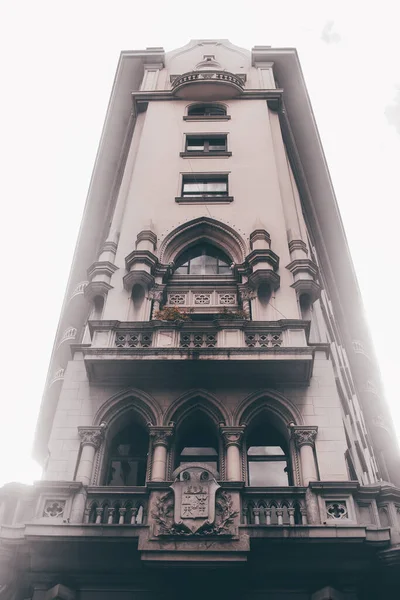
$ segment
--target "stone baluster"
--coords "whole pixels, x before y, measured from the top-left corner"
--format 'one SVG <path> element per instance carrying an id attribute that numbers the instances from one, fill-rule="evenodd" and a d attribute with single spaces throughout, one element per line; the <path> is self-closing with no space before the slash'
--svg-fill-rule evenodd
<path id="1" fill-rule="evenodd" d="M 113 524 L 114 520 L 115 508 L 111 507 L 108 509 L 108 513 L 107 524 Z"/>
<path id="2" fill-rule="evenodd" d="M 122 507 L 120 508 L 119 509 L 119 524 L 122 525 L 125 523 L 125 517 L 127 510 L 126 508 Z"/>
<path id="3" fill-rule="evenodd" d="M 299 449 L 303 484 L 304 486 L 308 486 L 311 481 L 318 481 L 316 462 L 315 463 L 314 451 L 315 441 L 319 427 L 305 426 L 292 426 L 291 431 L 297 448 Z"/>
<path id="4" fill-rule="evenodd" d="M 149 433 L 152 440 L 153 448 L 151 479 L 153 481 L 166 481 L 166 469 L 168 448 L 173 435 L 174 429 L 173 425 L 165 427 L 161 427 L 149 425 Z"/>
<path id="5" fill-rule="evenodd" d="M 254 508 L 253 511 L 254 519 L 254 523 L 255 525 L 259 525 L 260 523 L 260 508 Z"/>
<path id="6" fill-rule="evenodd" d="M 226 470 L 227 476 L 227 481 L 242 481 L 241 456 L 242 439 L 245 428 L 244 426 L 238 427 L 230 427 L 222 426 L 220 430 L 222 435 L 227 454 L 226 458 L 227 460 L 227 466 Z"/>
<path id="7" fill-rule="evenodd" d="M 280 509 L 276 509 L 276 513 L 278 522 L 278 525 L 283 525 L 283 509 L 279 508 Z"/>
<path id="8" fill-rule="evenodd" d="M 295 510 L 292 506 L 291 508 L 288 508 L 289 520 L 289 524 L 290 526 L 294 526 L 295 524 Z"/>
<path id="9" fill-rule="evenodd" d="M 137 524 L 136 523 L 136 519 L 138 511 L 138 508 L 132 508 L 131 513 L 131 519 L 130 523 L 133 525 Z"/>
<path id="10" fill-rule="evenodd" d="M 269 506 L 265 511 L 266 517 L 266 525 L 271 525 L 271 522 L 272 510 Z"/>
<path id="11" fill-rule="evenodd" d="M 81 441 L 81 452 L 75 481 L 82 482 L 82 487 L 78 493 L 74 496 L 71 513 L 71 523 L 82 523 L 83 521 L 85 507 L 87 494 L 86 487 L 90 484 L 95 454 L 103 442 L 105 429 L 104 427 L 79 427 L 78 430 Z"/>
<path id="12" fill-rule="evenodd" d="M 242 511 L 242 523 L 245 525 L 249 524 L 248 523 L 248 507 L 244 507 Z"/>
<path id="13" fill-rule="evenodd" d="M 103 507 L 98 507 L 100 508 L 96 508 L 96 519 L 95 523 L 97 524 L 101 524 L 102 520 L 103 512 L 104 511 Z"/>
<path id="14" fill-rule="evenodd" d="M 300 509 L 302 522 L 302 525 L 307 525 L 308 523 L 307 515 L 307 511 L 305 507 L 301 507 Z"/>

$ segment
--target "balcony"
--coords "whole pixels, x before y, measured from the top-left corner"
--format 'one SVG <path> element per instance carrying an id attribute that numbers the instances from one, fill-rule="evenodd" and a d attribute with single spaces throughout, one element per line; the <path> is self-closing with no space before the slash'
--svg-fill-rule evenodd
<path id="1" fill-rule="evenodd" d="M 93 343 L 81 346 L 89 379 L 98 382 L 129 380 L 134 378 L 183 376 L 181 367 L 185 364 L 185 375 L 194 378 L 227 376 L 234 379 L 243 375 L 241 365 L 246 364 L 246 374 L 257 379 L 277 382 L 307 383 L 311 377 L 314 349 L 307 345 L 308 322 L 299 320 L 283 320 L 271 322 L 219 319 L 210 321 L 176 322 L 159 321 L 141 322 L 93 321 L 89 323 Z"/>
<path id="2" fill-rule="evenodd" d="M 174 80 L 172 84 L 172 93 L 177 97 L 188 100 L 213 100 L 234 98 L 238 96 L 243 92 L 244 86 L 243 80 L 238 76 L 226 71 L 214 70 L 209 69 L 202 71 L 194 71 L 185 73 Z"/>

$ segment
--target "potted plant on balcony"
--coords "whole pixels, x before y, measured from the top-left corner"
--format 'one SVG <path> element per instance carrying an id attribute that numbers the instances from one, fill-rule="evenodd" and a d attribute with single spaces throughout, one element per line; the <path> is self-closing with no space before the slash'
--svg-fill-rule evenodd
<path id="1" fill-rule="evenodd" d="M 177 325 L 182 325 L 186 321 L 190 321 L 191 319 L 187 311 L 175 306 L 166 307 L 166 306 L 161 309 L 155 312 L 153 320 L 164 322 L 173 322 Z"/>
<path id="2" fill-rule="evenodd" d="M 219 313 L 214 320 L 215 324 L 223 327 L 230 326 L 238 327 L 240 325 L 244 325 L 244 322 L 249 319 L 249 315 L 247 311 L 240 309 L 233 310 L 228 308 L 229 307 L 224 307 Z"/>

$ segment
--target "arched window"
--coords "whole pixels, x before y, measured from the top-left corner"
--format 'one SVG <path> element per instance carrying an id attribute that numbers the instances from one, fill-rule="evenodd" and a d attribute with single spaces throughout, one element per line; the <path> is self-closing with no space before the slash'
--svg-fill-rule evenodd
<path id="1" fill-rule="evenodd" d="M 202 116 L 200 117 L 209 116 L 224 116 L 227 114 L 226 107 L 222 105 L 216 104 L 197 104 L 189 106 L 188 111 L 188 116 Z"/>
<path id="2" fill-rule="evenodd" d="M 250 486 L 256 487 L 259 486 L 265 487 L 272 486 L 286 486 L 291 485 L 289 458 L 289 454 L 286 441 L 280 433 L 264 419 L 258 423 L 250 430 L 247 441 L 248 480 Z"/>
<path id="3" fill-rule="evenodd" d="M 217 471 L 218 469 L 218 440 L 215 429 L 208 417 L 201 412 L 196 412 L 187 419 L 181 426 L 178 431 L 176 449 L 176 467 L 191 463 L 201 463 L 206 465 Z"/>
<path id="4" fill-rule="evenodd" d="M 175 273 L 181 275 L 228 275 L 232 274 L 232 270 L 230 266 L 231 261 L 227 255 L 215 247 L 208 244 L 198 244 L 182 253 L 176 262 L 176 266 Z"/>
<path id="5" fill-rule="evenodd" d="M 148 447 L 149 443 L 147 430 L 135 423 L 130 423 L 114 437 L 111 443 L 109 455 L 109 462 L 106 480 L 106 484 L 112 486 L 140 486 L 145 485 Z"/>

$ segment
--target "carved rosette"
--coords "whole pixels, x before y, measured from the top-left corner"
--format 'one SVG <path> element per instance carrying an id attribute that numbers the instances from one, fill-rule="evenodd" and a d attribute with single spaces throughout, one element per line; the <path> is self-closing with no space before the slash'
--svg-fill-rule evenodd
<path id="1" fill-rule="evenodd" d="M 149 435 L 152 440 L 153 446 L 163 446 L 168 448 L 173 436 L 174 432 L 174 426 L 163 427 L 153 426 L 149 425 Z"/>
<path id="2" fill-rule="evenodd" d="M 222 436 L 223 441 L 226 448 L 230 446 L 236 446 L 241 448 L 242 440 L 245 428 L 246 427 L 221 427 L 220 431 Z"/>
<path id="3" fill-rule="evenodd" d="M 81 445 L 91 445 L 97 450 L 99 449 L 103 441 L 104 437 L 104 428 L 98 427 L 79 427 L 78 429 L 81 440 Z"/>
<path id="4" fill-rule="evenodd" d="M 317 434 L 318 430 L 318 427 L 292 427 L 292 436 L 295 442 L 297 448 L 301 448 L 302 446 L 307 445 L 314 447 Z"/>

